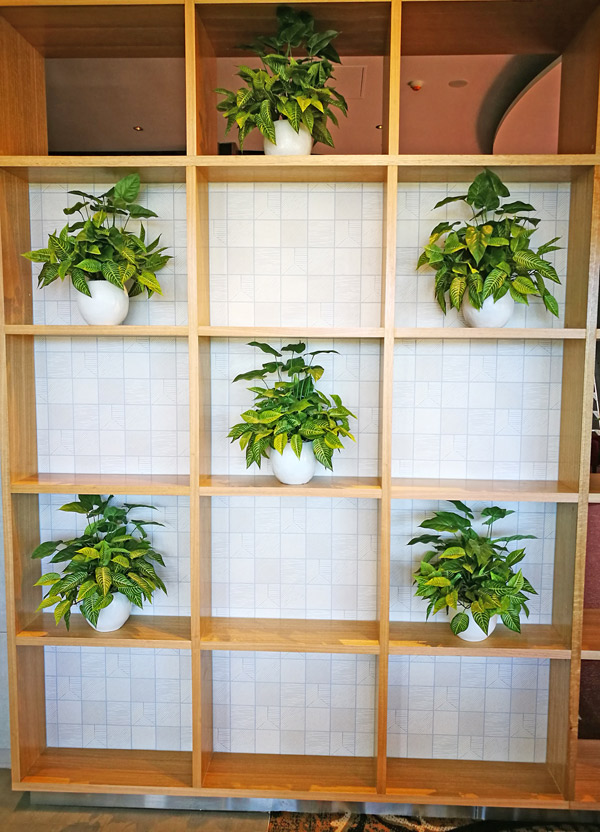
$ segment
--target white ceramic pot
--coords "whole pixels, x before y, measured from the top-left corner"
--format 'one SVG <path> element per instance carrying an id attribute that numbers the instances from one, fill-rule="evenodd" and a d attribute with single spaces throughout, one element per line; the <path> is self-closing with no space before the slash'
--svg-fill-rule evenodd
<path id="1" fill-rule="evenodd" d="M 462 311 L 465 322 L 469 327 L 491 327 L 495 328 L 504 327 L 511 317 L 514 311 L 514 301 L 508 292 L 505 295 L 495 302 L 491 296 L 486 299 L 483 304 L 481 309 L 475 309 L 471 304 L 467 296 L 462 306 Z"/>
<path id="2" fill-rule="evenodd" d="M 304 484 L 310 481 L 314 476 L 316 467 L 316 459 L 313 450 L 312 442 L 303 442 L 300 460 L 296 455 L 289 443 L 285 446 L 282 454 L 271 447 L 270 452 L 270 457 L 274 474 L 279 481 L 285 484 L 296 485 Z"/>
<path id="3" fill-rule="evenodd" d="M 268 139 L 264 137 L 264 151 L 265 155 L 312 155 L 313 140 L 311 134 L 302 123 L 297 134 L 288 120 L 279 120 L 274 122 L 276 141 L 275 145 Z"/>
<path id="4" fill-rule="evenodd" d="M 114 593 L 112 602 L 106 607 L 99 611 L 98 621 L 96 626 L 88 622 L 96 631 L 104 633 L 116 631 L 121 628 L 130 616 L 131 610 L 131 602 L 122 593 Z"/>
<path id="5" fill-rule="evenodd" d="M 458 634 L 458 637 L 469 642 L 477 642 L 485 640 L 488 636 L 492 634 L 496 627 L 498 616 L 494 615 L 490 618 L 487 636 L 475 622 L 470 609 L 465 611 L 469 618 L 469 624 L 466 630 Z M 451 620 L 456 615 L 464 610 L 452 611 Z"/>
<path id="6" fill-rule="evenodd" d="M 89 325 L 120 325 L 127 315 L 129 307 L 129 297 L 125 289 L 121 289 L 105 280 L 97 281 L 88 281 L 91 297 L 87 296 L 80 292 L 76 292 L 77 298 L 77 305 L 82 316 Z"/>

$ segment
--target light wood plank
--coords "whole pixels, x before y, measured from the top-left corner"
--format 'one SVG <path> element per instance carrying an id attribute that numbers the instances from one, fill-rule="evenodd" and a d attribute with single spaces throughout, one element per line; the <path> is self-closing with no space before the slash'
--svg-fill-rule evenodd
<path id="1" fill-rule="evenodd" d="M 585 328 L 513 328 L 509 327 L 499 328 L 473 328 L 456 326 L 456 327 L 412 328 L 397 328 L 394 335 L 397 340 L 482 340 L 584 340 L 586 336 Z"/>
<path id="2" fill-rule="evenodd" d="M 583 626 L 581 652 L 581 660 L 600 660 L 600 609 L 586 609 L 583 613 Z"/>
<path id="3" fill-rule="evenodd" d="M 245 495 L 289 497 L 297 496 L 318 497 L 343 497 L 380 499 L 381 495 L 381 486 L 379 478 L 363 477 L 355 477 L 317 476 L 304 485 L 287 485 L 282 483 L 273 476 L 269 475 L 247 474 L 249 475 L 209 475 L 200 477 L 199 493 L 204 496 L 226 496 Z"/>
<path id="4" fill-rule="evenodd" d="M 575 798 L 571 804 L 571 808 L 578 809 L 589 809 L 597 811 L 600 804 L 600 741 L 594 740 L 578 740 L 577 745 L 577 752 Z"/>
<path id="5" fill-rule="evenodd" d="M 271 651 L 278 652 L 374 654 L 379 653 L 378 632 L 378 621 L 353 621 L 323 620 L 207 617 L 202 620 L 202 649 L 207 650 Z"/>
<path id="6" fill-rule="evenodd" d="M 383 100 L 384 110 L 383 114 L 384 134 L 383 151 L 388 154 L 397 154 L 399 149 L 400 101 L 401 79 L 401 37 L 402 5 L 401 0 L 391 0 L 390 10 L 389 31 L 384 58 L 384 89 Z"/>
<path id="7" fill-rule="evenodd" d="M 134 325 L 108 326 L 73 325 L 8 324 L 5 329 L 7 335 L 25 335 L 41 337 L 108 337 L 119 338 L 182 337 L 188 337 L 188 328 L 184 326 L 172 326 L 158 325 L 154 326 Z"/>
<path id="8" fill-rule="evenodd" d="M 496 500 L 531 502 L 578 503 L 578 490 L 558 481 L 530 480 L 486 480 L 423 478 L 393 478 L 391 494 L 393 499 L 422 499 L 441 500 L 445 499 Z"/>
<path id="9" fill-rule="evenodd" d="M 85 493 L 163 495 L 167 496 L 188 495 L 190 491 L 190 477 L 182 475 L 73 474 L 38 474 L 14 478 L 9 486 L 13 494 L 64 494 Z"/>
<path id="10" fill-rule="evenodd" d="M 465 760 L 390 758 L 388 762 L 389 778 L 388 795 L 393 795 L 398 803 L 502 807 L 517 806 L 525 808 L 568 808 L 568 804 L 562 797 L 550 772 L 545 764 Z"/>
<path id="11" fill-rule="evenodd" d="M 339 328 L 335 327 L 242 327 L 220 326 L 199 326 L 198 333 L 201 337 L 230 338 L 293 338 L 334 339 L 383 339 L 384 332 L 383 328 L 377 327 L 370 328 L 350 327 Z"/>
<path id="12" fill-rule="evenodd" d="M 390 641 L 389 650 L 391 655 L 427 655 L 505 657 L 521 657 L 553 659 L 569 659 L 571 654 L 570 645 L 562 639 L 558 631 L 552 625 L 538 625 L 523 623 L 521 634 L 515 633 L 499 624 L 494 632 L 483 642 L 465 642 L 451 632 L 448 622 L 391 622 L 390 627 Z"/>
<path id="13" fill-rule="evenodd" d="M 373 758 L 254 754 L 237 754 L 215 753 L 203 783 L 203 789 L 209 794 L 214 794 L 242 792 L 247 796 L 288 795 L 298 795 L 298 799 L 317 796 L 324 800 L 328 793 L 351 795 L 375 795 L 375 767 Z"/>
<path id="14" fill-rule="evenodd" d="M 190 619 L 185 617 L 155 615 L 132 615 L 118 631 L 107 633 L 96 632 L 80 615 L 72 615 L 69 631 L 62 623 L 56 627 L 52 614 L 39 615 L 26 627 L 15 635 L 18 646 L 76 646 L 181 649 L 191 649 Z"/>
<path id="15" fill-rule="evenodd" d="M 112 793 L 133 794 L 156 793 L 168 794 L 189 793 L 191 789 L 191 753 L 187 752 L 116 749 L 50 748 L 43 752 L 20 782 L 13 784 L 13 788 L 36 791 L 86 792 L 95 793 L 107 790 Z"/>

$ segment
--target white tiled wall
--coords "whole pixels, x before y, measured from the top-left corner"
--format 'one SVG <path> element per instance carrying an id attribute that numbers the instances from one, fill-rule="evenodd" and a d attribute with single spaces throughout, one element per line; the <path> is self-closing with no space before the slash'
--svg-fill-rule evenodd
<path id="1" fill-rule="evenodd" d="M 210 231 L 211 321 L 213 325 L 330 326 L 380 326 L 382 223 L 382 186 L 378 184 L 343 183 L 333 184 L 284 183 L 280 184 L 214 184 L 210 186 Z"/>
<path id="2" fill-rule="evenodd" d="M 190 651 L 159 649 L 134 649 L 87 647 L 46 647 L 45 652 L 47 739 L 49 746 L 69 747 L 174 750 L 191 750 L 191 662 Z"/>
<path id="3" fill-rule="evenodd" d="M 212 523 L 213 558 L 212 593 L 214 615 L 249 617 L 369 620 L 376 618 L 377 550 L 377 501 L 348 499 L 219 497 L 213 500 Z"/>
<path id="4" fill-rule="evenodd" d="M 236 653 L 216 652 L 213 659 L 214 750 L 229 752 L 333 755 L 338 756 L 370 756 L 374 754 L 376 660 L 371 656 L 310 654 Z"/>
<path id="5" fill-rule="evenodd" d="M 375 184 L 211 185 L 211 323 L 224 325 L 379 326 L 382 187 Z M 395 367 L 393 475 L 546 479 L 556 475 L 561 348 L 547 342 L 412 342 L 398 342 Z M 37 350 L 40 467 L 44 472 L 187 473 L 187 344 L 169 340 L 123 338 L 39 340 Z M 239 617 L 375 618 L 376 502 L 350 500 L 217 498 L 213 504 L 214 614 Z M 221 653 L 215 656 L 215 745 L 218 750 L 361 755 L 373 754 L 375 661 L 372 657 Z M 515 660 L 394 657 L 391 662 L 390 754 L 541 761 L 544 757 L 548 664 Z M 189 749 L 189 658 L 185 652 L 55 648 L 47 650 L 49 740 L 60 745 Z M 310 349 L 336 347 L 343 354 L 324 358 L 323 390 L 339 392 L 358 416 L 357 444 L 333 460 L 336 475 L 376 476 L 379 421 L 379 343 L 367 341 L 311 342 Z M 408 183 L 399 188 L 397 326 L 458 326 L 458 315 L 443 316 L 432 301 L 432 276 L 425 271 L 417 277 L 413 267 L 434 223 L 459 211 L 455 205 L 433 213 L 433 203 L 463 187 Z M 165 298 L 133 299 L 127 323 L 186 323 L 185 187 L 150 184 L 139 199 L 161 215 L 147 229 L 175 252 L 175 261 L 159 274 Z M 224 435 L 251 399 L 243 384 L 230 385 L 234 375 L 255 366 L 261 355 L 239 341 L 216 340 L 212 345 L 213 472 L 245 473 L 244 455 Z M 158 593 L 144 613 L 185 614 L 189 613 L 188 504 L 184 498 L 148 498 L 167 525 L 154 536 L 167 558 L 168 599 Z M 532 621 L 549 621 L 555 517 L 554 506 L 523 504 L 505 526 L 539 534 L 528 546 L 527 573 L 542 594 L 532 602 Z M 405 543 L 432 504 L 396 501 L 393 506 L 391 617 L 396 620 L 420 620 L 423 609 L 411 598 L 410 575 L 415 556 Z M 568 185 L 511 186 L 512 196 L 533 202 L 543 219 L 538 241 L 567 232 Z M 74 185 L 31 185 L 33 246 L 43 246 L 46 232 L 62 227 L 66 190 Z M 69 285 L 55 285 L 33 296 L 37 323 L 80 323 Z M 73 532 L 77 518 L 56 511 L 69 496 L 40 498 L 43 536 Z M 561 326 L 535 303 L 519 308 L 509 326 Z M 565 252 L 555 254 L 558 271 L 564 276 Z M 8 741 L 0 720 L 0 747 Z"/>

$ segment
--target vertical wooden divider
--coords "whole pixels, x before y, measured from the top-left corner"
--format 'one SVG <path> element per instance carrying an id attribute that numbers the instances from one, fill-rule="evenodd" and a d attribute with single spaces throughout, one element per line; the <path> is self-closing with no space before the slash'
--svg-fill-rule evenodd
<path id="1" fill-rule="evenodd" d="M 388 53 L 384 58 L 384 93 L 383 97 L 384 113 L 383 123 L 385 128 L 383 153 L 391 155 L 399 153 L 400 86 L 401 60 L 401 0 L 391 0 L 388 49 Z"/>
<path id="2" fill-rule="evenodd" d="M 390 563 L 392 422 L 394 354 L 396 258 L 397 197 L 398 167 L 389 166 L 387 170 L 387 176 L 384 185 L 383 239 L 382 324 L 384 330 L 381 359 L 380 434 L 380 468 L 382 491 L 379 513 L 379 592 L 378 603 L 379 625 L 379 642 L 377 720 L 377 790 L 382 793 L 386 791 L 387 777 L 387 720 L 388 698 L 389 634 Z"/>

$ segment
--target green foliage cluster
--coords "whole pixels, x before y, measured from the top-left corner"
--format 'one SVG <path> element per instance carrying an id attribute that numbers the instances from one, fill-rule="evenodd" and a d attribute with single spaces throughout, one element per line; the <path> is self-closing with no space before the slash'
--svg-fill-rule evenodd
<path id="1" fill-rule="evenodd" d="M 278 29 L 274 36 L 260 37 L 246 47 L 260 57 L 264 68 L 254 70 L 244 65 L 240 67 L 237 74 L 246 85 L 235 91 L 219 88 L 215 91 L 225 97 L 216 107 L 227 120 L 227 132 L 237 124 L 241 151 L 247 135 L 256 127 L 271 143 L 276 144 L 274 121 L 282 118 L 287 119 L 297 134 L 303 124 L 316 142 L 321 142 L 333 147 L 333 140 L 327 126 L 328 118 L 337 126 L 338 120 L 334 108 L 347 115 L 347 104 L 343 96 L 327 83 L 333 76 L 333 63 L 340 63 L 340 58 L 331 43 L 339 33 L 333 30 L 315 33 L 315 21 L 308 12 L 295 10 L 281 5 L 277 10 Z M 293 57 L 292 51 L 306 53 L 306 57 Z"/>
<path id="2" fill-rule="evenodd" d="M 36 560 L 53 555 L 50 563 L 67 563 L 62 573 L 50 572 L 43 575 L 34 585 L 51 587 L 39 606 L 38 611 L 53 606 L 56 625 L 64 618 L 68 630 L 72 606 L 80 603 L 83 616 L 95 627 L 100 611 L 112 602 L 114 593 L 119 592 L 126 596 L 132 603 L 141 608 L 145 597 L 151 603 L 153 592 L 157 589 L 167 592 L 165 585 L 156 572 L 153 561 L 165 566 L 162 556 L 153 549 L 144 527 L 163 524 L 153 521 L 143 521 L 129 518 L 129 512 L 140 507 L 155 510 L 153 506 L 126 503 L 120 506 L 111 505 L 112 495 L 105 499 L 98 495 L 79 495 L 77 501 L 66 504 L 59 510 L 86 515 L 87 525 L 82 535 L 67 541 L 62 540 L 42 542 L 30 556 Z"/>
<path id="3" fill-rule="evenodd" d="M 154 293 L 163 294 L 155 273 L 164 267 L 172 257 L 163 254 L 166 248 L 158 248 L 160 237 L 146 244 L 146 230 L 141 222 L 138 236 L 127 229 L 128 220 L 156 217 L 156 213 L 136 203 L 140 187 L 139 174 L 130 174 L 119 181 L 110 190 L 98 196 L 75 190 L 68 192 L 81 197 L 80 201 L 62 212 L 66 215 L 80 214 L 81 219 L 48 236 L 48 247 L 22 254 L 29 260 L 44 264 L 38 277 L 38 288 L 44 288 L 59 278 L 70 277 L 75 288 L 86 296 L 91 296 L 87 280 L 106 280 L 122 290 L 129 281 L 128 293 L 131 298 L 146 290 L 149 298 Z"/>
<path id="4" fill-rule="evenodd" d="M 519 201 L 501 204 L 501 198 L 509 198 L 510 192 L 494 172 L 487 169 L 474 179 L 466 194 L 444 198 L 434 206 L 438 208 L 452 202 L 463 201 L 471 208 L 473 215 L 469 222 L 441 222 L 433 229 L 427 245 L 418 260 L 417 268 L 427 265 L 435 270 L 435 297 L 445 314 L 447 309 L 446 294 L 451 306 L 459 310 L 466 294 L 474 308 L 479 309 L 489 296 L 497 300 L 508 292 L 516 303 L 528 304 L 531 296 L 540 297 L 548 311 L 558 317 L 558 303 L 547 287 L 545 281 L 560 282 L 555 269 L 543 256 L 558 249 L 556 237 L 534 250 L 530 246 L 530 239 L 540 220 L 527 214 L 535 209 L 532 205 Z"/>
<path id="5" fill-rule="evenodd" d="M 451 504 L 462 514 L 450 511 L 439 511 L 421 523 L 420 527 L 433 530 L 439 534 L 423 534 L 410 540 L 408 545 L 425 544 L 431 547 L 425 554 L 415 575 L 416 596 L 428 599 L 427 618 L 445 608 L 470 610 L 477 625 L 487 635 L 490 618 L 498 613 L 503 623 L 513 631 L 520 632 L 520 614 L 522 610 L 529 616 L 527 594 L 538 594 L 519 569 L 516 573 L 513 568 L 525 557 L 525 548 L 509 551 L 509 544 L 517 540 L 534 539 L 534 535 L 515 535 L 493 538 L 493 523 L 515 512 L 493 506 L 482 511 L 483 525 L 488 527 L 488 535 L 480 535 L 473 528 L 474 514 L 468 506 L 460 501 L 450 500 Z M 468 628 L 469 616 L 463 611 L 455 615 L 450 624 L 452 631 L 457 635 Z"/>
<path id="6" fill-rule="evenodd" d="M 254 341 L 248 344 L 275 358 L 259 368 L 237 375 L 233 382 L 261 380 L 264 387 L 253 386 L 248 389 L 255 394 L 254 407 L 241 414 L 242 422 L 233 426 L 228 435 L 234 442 L 239 440 L 241 448 L 246 450 L 247 468 L 256 463 L 260 469 L 262 457 L 268 457 L 268 449 L 273 448 L 281 454 L 288 442 L 299 459 L 304 441 L 312 441 L 315 457 L 324 467 L 331 470 L 333 451 L 345 448 L 340 437 L 354 438 L 349 429 L 349 417 L 356 418 L 342 403 L 338 395 L 328 396 L 316 389 L 315 384 L 323 374 L 324 368 L 313 363 L 315 356 L 326 353 L 337 353 L 337 350 L 321 350 L 305 353 L 306 345 L 302 342 L 287 345 L 279 351 L 267 344 Z M 272 374 L 278 378 L 272 387 L 265 379 Z"/>

